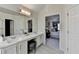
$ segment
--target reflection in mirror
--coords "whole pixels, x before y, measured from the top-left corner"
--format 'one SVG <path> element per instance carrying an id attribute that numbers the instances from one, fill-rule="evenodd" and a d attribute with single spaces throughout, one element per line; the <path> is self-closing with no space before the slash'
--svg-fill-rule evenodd
<path id="1" fill-rule="evenodd" d="M 32 32 L 32 20 L 28 20 L 28 32 Z"/>

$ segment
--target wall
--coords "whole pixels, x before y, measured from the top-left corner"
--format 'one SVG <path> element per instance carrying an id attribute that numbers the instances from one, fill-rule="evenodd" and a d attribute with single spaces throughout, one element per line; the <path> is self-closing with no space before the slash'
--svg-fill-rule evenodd
<path id="1" fill-rule="evenodd" d="M 14 34 L 17 34 L 22 33 L 22 30 L 25 29 L 25 23 L 24 23 L 27 18 L 24 16 L 17 15 L 13 15 L 6 13 L 0 12 L 0 20 L 1 22 L 0 23 L 4 23 L 2 24 L 4 25 L 0 24 L 0 32 L 1 30 L 0 35 L 2 32 L 5 33 L 5 29 L 4 24 L 5 26 L 4 22 L 6 22 L 3 20 L 8 19 L 14 20 Z"/>
<path id="2" fill-rule="evenodd" d="M 38 32 L 38 13 L 34 12 L 32 13 L 32 17 L 31 17 L 33 21 L 33 32 Z"/>
<path id="3" fill-rule="evenodd" d="M 19 11 L 20 5 L 21 4 L 0 4 L 0 7 L 10 10 L 17 12 Z"/>
<path id="4" fill-rule="evenodd" d="M 1 24 L 0 29 L 0 35 L 2 35 L 2 31 L 5 35 L 5 31 L 4 33 L 5 29 L 4 24 L 5 26 L 4 22 L 6 22 L 3 20 L 8 19 L 14 20 L 14 34 L 21 34 L 23 29 L 27 31 L 28 31 L 28 22 L 27 21 L 31 19 L 32 19 L 33 23 L 33 32 L 37 32 L 37 22 L 38 24 L 37 19 L 37 13 L 36 13 L 32 11 L 32 16 L 30 17 L 25 16 L 18 14 L 20 13 L 15 13 L 18 11 L 19 5 L 13 4 L 8 5 L 4 4 L 1 4 L 0 7 L 0 26 Z M 15 8 L 15 6 L 16 6 L 16 7 Z M 3 24 L 3 25 L 2 26 L 2 24 Z M 4 28 L 3 29 L 3 27 L 4 27 Z"/>
<path id="5" fill-rule="evenodd" d="M 59 14 L 60 16 L 60 24 L 61 22 L 60 26 L 61 30 L 60 31 L 60 41 L 59 46 L 60 44 L 60 50 L 66 51 L 66 47 L 65 34 L 65 26 L 64 13 L 64 8 L 63 7 L 65 6 L 61 5 L 46 5 L 44 9 L 39 13 L 38 18 L 38 32 L 43 32 L 44 34 L 44 38 L 43 42 L 45 45 L 45 17 L 48 16 Z"/>
<path id="6" fill-rule="evenodd" d="M 26 19 L 25 22 L 25 29 L 27 29 L 26 31 L 28 32 L 28 20 L 32 20 L 32 28 L 33 32 L 38 32 L 38 14 L 36 12 L 32 12 L 32 16 Z"/>

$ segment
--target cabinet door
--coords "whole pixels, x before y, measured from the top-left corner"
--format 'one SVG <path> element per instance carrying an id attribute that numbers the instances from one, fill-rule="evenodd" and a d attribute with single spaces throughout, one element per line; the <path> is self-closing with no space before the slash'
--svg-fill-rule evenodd
<path id="1" fill-rule="evenodd" d="M 25 41 L 24 43 L 24 41 L 20 43 L 20 54 L 27 54 L 27 42 Z"/>
<path id="2" fill-rule="evenodd" d="M 2 54 L 16 54 L 16 45 L 15 45 L 2 49 Z"/>
<path id="3" fill-rule="evenodd" d="M 38 47 L 43 43 L 43 38 L 42 37 L 44 36 L 41 35 L 39 36 L 38 36 L 36 40 L 37 44 L 37 48 Z"/>
<path id="4" fill-rule="evenodd" d="M 69 10 L 69 26 L 68 24 L 69 28 L 69 53 L 79 53 L 79 5 L 75 7 L 73 7 L 73 8 Z"/>

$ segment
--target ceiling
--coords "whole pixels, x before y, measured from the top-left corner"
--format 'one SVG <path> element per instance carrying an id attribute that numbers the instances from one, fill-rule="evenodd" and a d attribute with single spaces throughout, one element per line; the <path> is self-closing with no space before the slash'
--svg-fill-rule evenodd
<path id="1" fill-rule="evenodd" d="M 37 12 L 41 11 L 45 6 L 45 4 L 0 4 L 0 11 L 7 13 L 14 14 L 18 14 L 21 6 L 23 5 L 24 6 L 27 8 L 31 9 L 32 11 Z"/>
<path id="2" fill-rule="evenodd" d="M 45 6 L 45 4 L 24 4 L 22 5 L 36 12 L 38 12 L 44 8 Z"/>

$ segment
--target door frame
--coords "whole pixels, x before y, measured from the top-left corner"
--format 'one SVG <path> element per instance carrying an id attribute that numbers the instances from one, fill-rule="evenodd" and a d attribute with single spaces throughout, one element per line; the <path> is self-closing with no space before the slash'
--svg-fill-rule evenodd
<path id="1" fill-rule="evenodd" d="M 61 15 L 59 14 L 55 14 L 51 15 L 45 16 L 45 43 L 47 46 L 46 34 L 46 17 L 57 15 L 59 15 L 59 20 L 60 26 L 61 28 Z M 59 36 L 59 48 L 57 49 L 60 49 L 60 43 L 61 35 L 61 31 L 60 29 Z"/>

